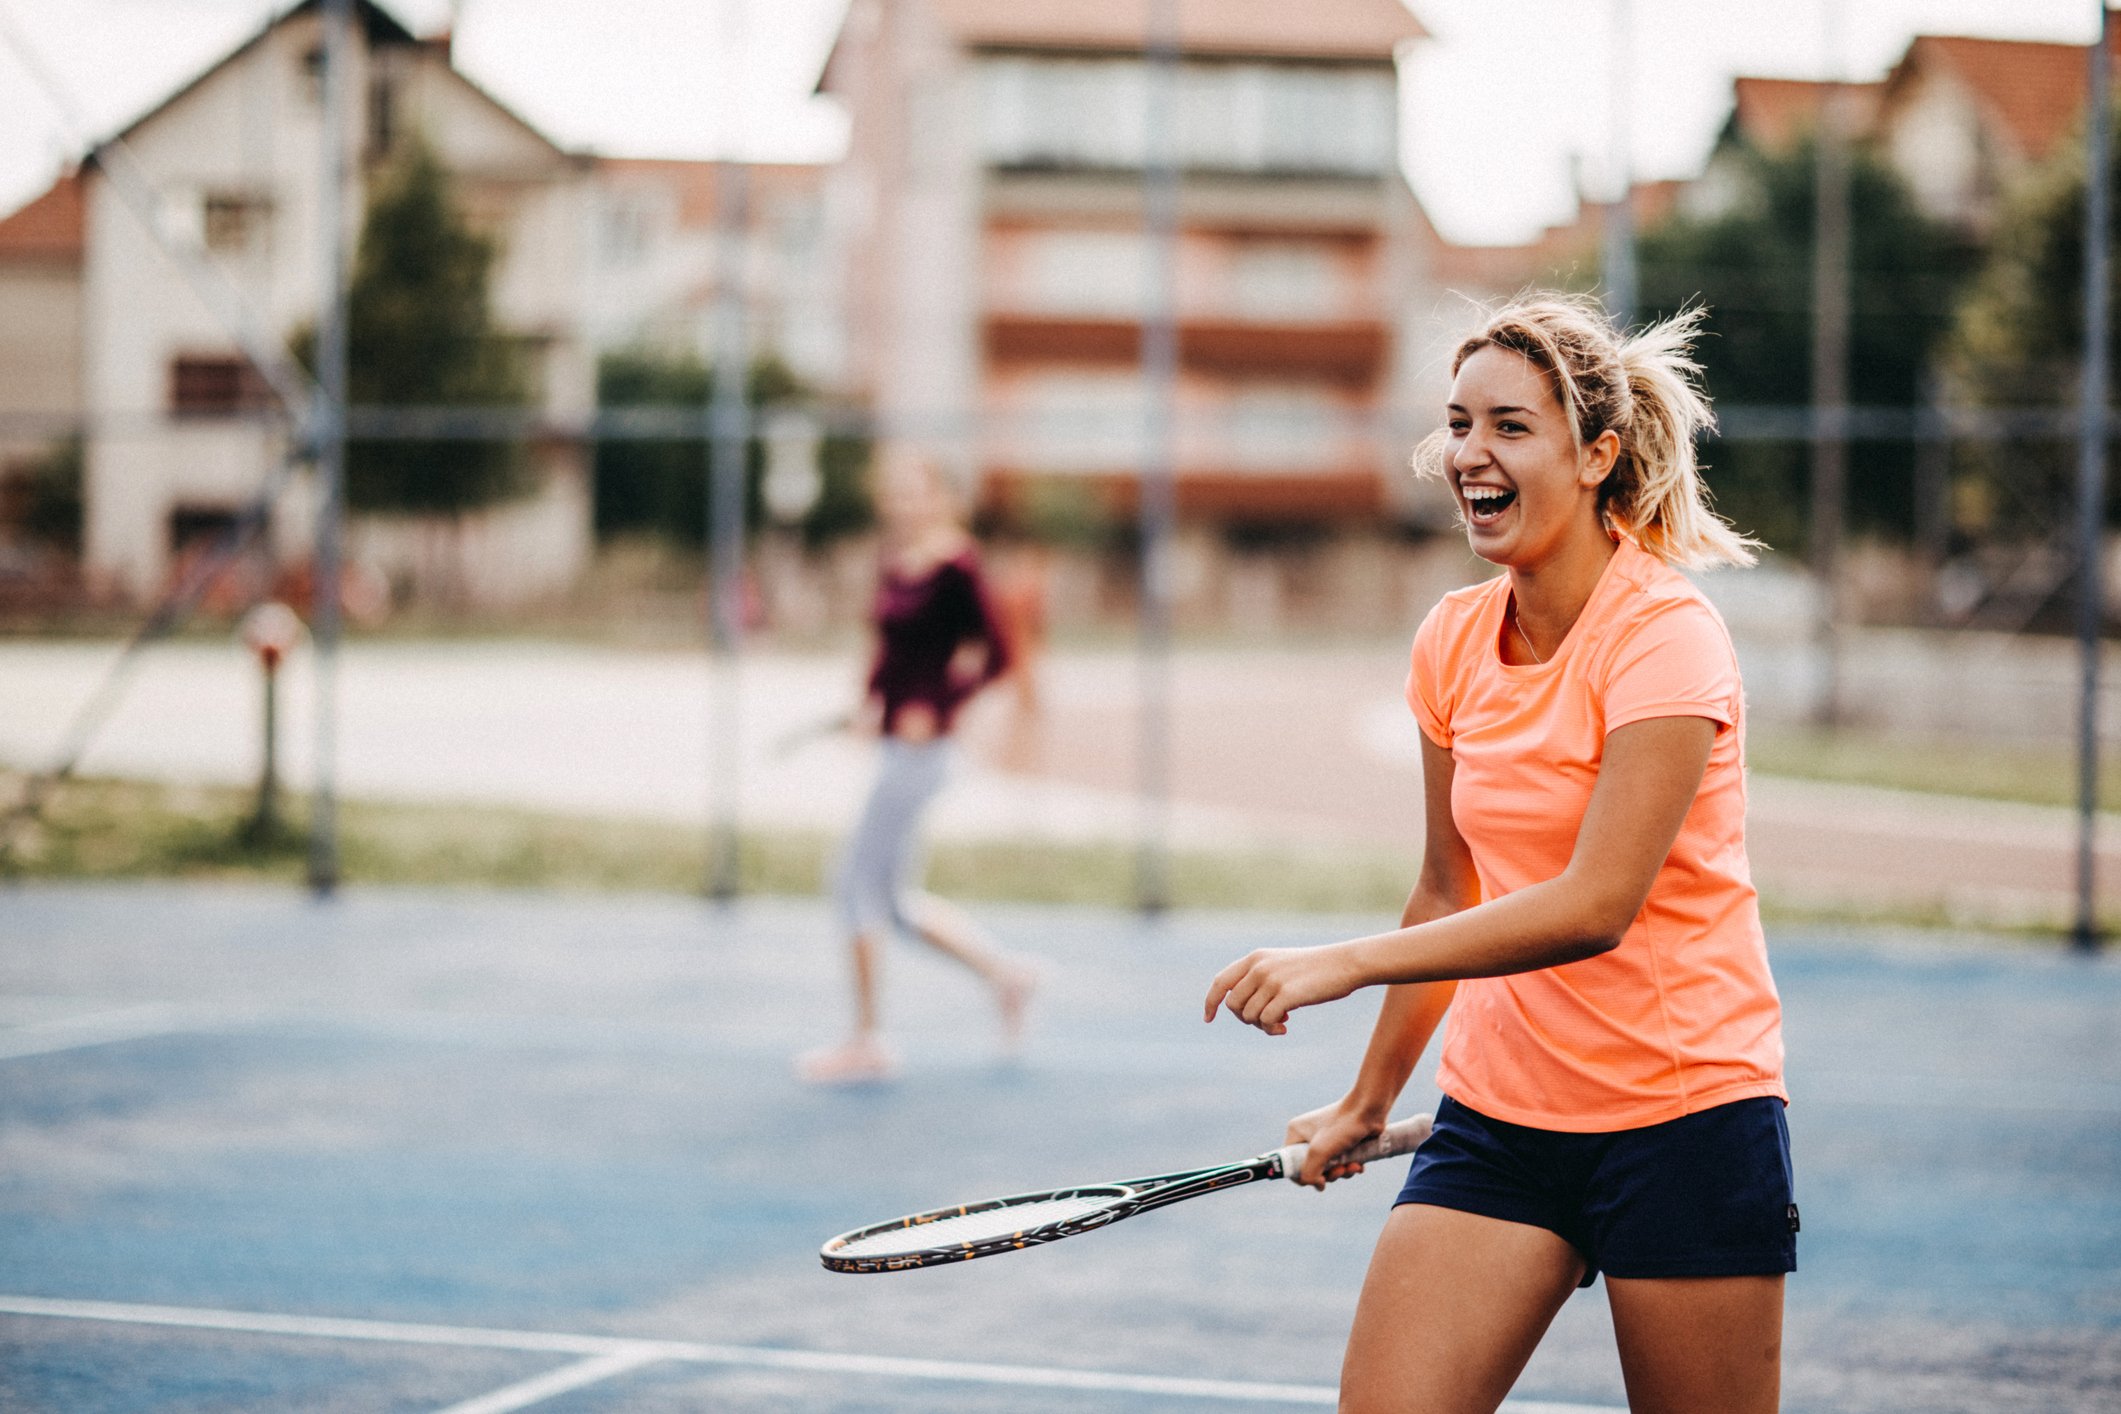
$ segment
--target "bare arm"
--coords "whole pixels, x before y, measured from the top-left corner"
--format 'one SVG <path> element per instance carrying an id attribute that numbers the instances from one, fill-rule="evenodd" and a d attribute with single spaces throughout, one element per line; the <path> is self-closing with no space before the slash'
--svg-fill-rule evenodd
<path id="1" fill-rule="evenodd" d="M 1389 987 L 1353 1085 L 1339 1101 L 1291 1120 L 1284 1142 L 1311 1144 L 1311 1154 L 1298 1181 L 1322 1189 L 1326 1180 L 1360 1172 L 1360 1166 L 1328 1166 L 1331 1158 L 1383 1130 L 1393 1107 L 1447 1011 L 1456 987 L 1455 981 L 1406 983 Z M 1399 927 L 1407 929 L 1442 918 L 1478 903 L 1478 886 L 1471 855 L 1450 814 L 1454 761 L 1449 751 L 1422 736 L 1425 810 L 1424 858 L 1421 874 L 1403 909 Z"/>
<path id="2" fill-rule="evenodd" d="M 1668 717 L 1636 722 L 1611 732 L 1570 862 L 1560 875 L 1473 908 L 1378 935 L 1313 949 L 1260 950 L 1219 973 L 1206 1000 L 1210 1019 L 1219 1005 L 1271 1034 L 1283 1034 L 1291 1010 L 1347 995 L 1362 986 L 1506 975 L 1592 958 L 1615 947 L 1641 909 L 1697 794 L 1714 738 L 1715 722 L 1699 717 Z"/>

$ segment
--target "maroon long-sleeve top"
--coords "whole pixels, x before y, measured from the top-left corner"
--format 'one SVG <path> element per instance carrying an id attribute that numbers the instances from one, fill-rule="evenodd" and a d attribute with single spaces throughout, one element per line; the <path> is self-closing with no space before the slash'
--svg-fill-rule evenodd
<path id="1" fill-rule="evenodd" d="M 933 710 L 939 733 L 949 731 L 959 707 L 982 687 L 1008 670 L 1012 655 L 974 554 L 969 548 L 922 573 L 908 575 L 886 565 L 872 612 L 880 643 L 867 690 L 882 703 L 882 730 L 891 735 L 901 712 L 917 703 Z M 954 675 L 951 669 L 961 649 L 970 642 L 984 648 L 976 672 Z"/>

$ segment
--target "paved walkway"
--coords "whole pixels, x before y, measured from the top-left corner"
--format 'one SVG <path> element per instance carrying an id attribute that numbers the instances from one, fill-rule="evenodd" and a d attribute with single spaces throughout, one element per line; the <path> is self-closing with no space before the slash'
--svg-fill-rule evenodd
<path id="1" fill-rule="evenodd" d="M 500 641 L 355 645 L 342 668 L 341 784 L 348 795 L 418 801 L 463 801 L 698 823 L 708 810 L 711 730 L 705 656 Z M 1418 858 L 1421 826 L 1417 731 L 1402 702 L 1399 651 L 1381 647 L 1185 652 L 1174 664 L 1173 830 L 1180 844 L 1366 849 Z M 1749 826 L 1755 872 L 1776 899 L 1802 906 L 1922 911 L 1967 922 L 2014 924 L 2067 917 L 2075 823 L 2068 811 L 1755 777 Z M 1004 692 L 983 698 L 969 727 L 972 766 L 938 811 L 944 836 L 1127 839 L 1136 832 L 1137 665 L 1127 653 L 1064 653 L 1046 662 L 1037 717 L 1023 717 Z M 259 696 L 255 671 L 236 647 L 187 642 L 153 651 L 85 763 L 87 772 L 175 781 L 244 784 L 256 772 Z M 859 672 L 850 658 L 759 653 L 741 675 L 742 812 L 764 826 L 838 830 L 851 819 L 869 774 L 869 748 L 833 737 L 783 755 L 775 743 L 845 706 Z M 116 650 L 100 643 L 0 643 L 0 763 L 41 765 Z M 298 658 L 287 675 L 285 758 L 291 780 L 308 780 L 312 715 L 309 664 Z M 2100 851 L 2108 905 L 2121 910 L 2121 828 L 2107 821 Z"/>

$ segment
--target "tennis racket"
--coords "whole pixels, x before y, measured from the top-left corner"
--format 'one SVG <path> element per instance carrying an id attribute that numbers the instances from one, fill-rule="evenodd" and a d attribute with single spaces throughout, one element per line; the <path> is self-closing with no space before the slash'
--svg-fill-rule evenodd
<path id="1" fill-rule="evenodd" d="M 825 1268 L 842 1273 L 880 1273 L 940 1265 L 1023 1249 L 1094 1231 L 1144 1212 L 1212 1192 L 1264 1180 L 1298 1177 L 1305 1161 L 1307 1146 L 1299 1142 L 1246 1160 L 1213 1167 L 1102 1184 L 1029 1193 L 942 1208 L 864 1227 L 829 1239 L 819 1253 Z M 1342 1163 L 1367 1163 L 1411 1152 L 1429 1136 L 1433 1116 L 1422 1114 L 1402 1120 L 1341 1156 Z"/>

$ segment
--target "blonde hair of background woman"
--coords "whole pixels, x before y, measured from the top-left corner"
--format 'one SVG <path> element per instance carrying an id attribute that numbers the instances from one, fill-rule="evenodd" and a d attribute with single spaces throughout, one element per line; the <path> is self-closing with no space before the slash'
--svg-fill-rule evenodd
<path id="1" fill-rule="evenodd" d="M 1459 345 L 1450 364 L 1453 377 L 1471 354 L 1490 346 L 1517 352 L 1546 374 L 1568 418 L 1579 448 L 1611 429 L 1620 440 L 1620 454 L 1599 492 L 1598 509 L 1605 525 L 1669 564 L 1689 569 L 1752 564 L 1762 543 L 1741 533 L 1713 510 L 1696 454 L 1696 436 L 1716 425 L 1690 349 L 1706 310 L 1697 306 L 1630 335 L 1617 330 L 1601 304 L 1589 296 L 1542 294 L 1521 297 L 1490 313 L 1481 329 Z M 1448 428 L 1424 438 L 1413 457 L 1416 473 L 1447 479 Z"/>

